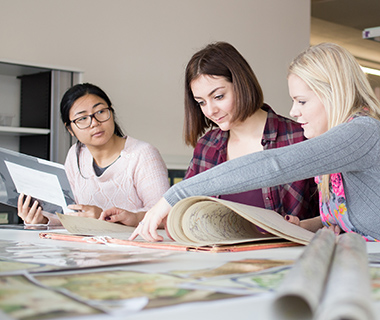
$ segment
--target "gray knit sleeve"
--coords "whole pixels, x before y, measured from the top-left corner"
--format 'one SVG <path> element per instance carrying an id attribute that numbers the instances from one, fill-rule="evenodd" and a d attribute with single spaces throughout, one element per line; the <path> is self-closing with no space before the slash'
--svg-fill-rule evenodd
<path id="1" fill-rule="evenodd" d="M 367 170 L 375 165 L 379 171 L 380 143 L 380 122 L 370 117 L 359 117 L 335 127 L 318 137 L 289 146 L 254 153 L 235 159 L 226 162 L 175 185 L 164 194 L 164 198 L 172 205 L 184 198 L 197 195 L 211 196 L 215 195 L 237 193 L 260 188 L 273 186 L 313 177 L 319 175 L 342 172 Z"/>

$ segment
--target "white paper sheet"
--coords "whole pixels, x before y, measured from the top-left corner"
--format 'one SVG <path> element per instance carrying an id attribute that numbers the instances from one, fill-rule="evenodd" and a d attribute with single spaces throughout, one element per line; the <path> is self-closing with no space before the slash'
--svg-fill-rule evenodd
<path id="1" fill-rule="evenodd" d="M 17 192 L 26 194 L 38 199 L 49 202 L 62 207 L 64 213 L 71 211 L 67 207 L 64 195 L 59 181 L 56 175 L 44 172 L 27 167 L 7 161 L 5 163 L 11 176 L 17 190 Z"/>

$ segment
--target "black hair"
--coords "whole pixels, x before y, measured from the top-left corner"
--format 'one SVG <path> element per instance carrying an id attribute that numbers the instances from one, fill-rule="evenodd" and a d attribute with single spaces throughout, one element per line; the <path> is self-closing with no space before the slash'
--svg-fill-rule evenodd
<path id="1" fill-rule="evenodd" d="M 115 119 L 115 113 L 110 100 L 106 93 L 102 89 L 95 85 L 88 83 L 84 83 L 75 85 L 67 90 L 63 96 L 60 105 L 61 119 L 68 130 L 71 125 L 69 114 L 71 108 L 77 99 L 89 94 L 95 95 L 104 100 L 112 113 L 113 114 L 114 124 L 115 125 L 114 134 L 122 138 L 124 135 L 120 127 L 117 123 Z M 83 145 L 79 140 L 76 145 L 77 164 L 80 172 L 83 178 L 80 168 L 79 159 L 79 154 L 81 149 Z"/>
<path id="2" fill-rule="evenodd" d="M 113 114 L 115 120 L 115 112 L 113 108 L 112 109 L 112 104 L 109 98 L 105 92 L 100 88 L 92 84 L 88 83 L 84 83 L 75 85 L 67 90 L 63 96 L 61 102 L 60 106 L 61 118 L 64 124 L 67 128 L 71 126 L 69 115 L 70 110 L 76 100 L 86 95 L 91 94 L 95 95 L 99 97 L 105 101 Z M 114 133 L 119 137 L 123 137 L 124 135 L 119 125 L 118 125 L 114 119 L 115 129 Z"/>

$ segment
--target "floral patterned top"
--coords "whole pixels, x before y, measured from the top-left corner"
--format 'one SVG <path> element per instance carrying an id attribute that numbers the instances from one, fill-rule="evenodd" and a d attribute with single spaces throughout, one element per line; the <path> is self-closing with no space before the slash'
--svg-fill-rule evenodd
<path id="1" fill-rule="evenodd" d="M 367 241 L 380 241 L 368 235 L 367 235 L 360 232 L 353 226 L 349 219 L 347 212 L 346 199 L 343 182 L 343 178 L 341 173 L 330 174 L 330 178 L 329 191 L 330 195 L 327 201 L 323 199 L 321 189 L 321 184 L 322 180 L 320 176 L 315 177 L 315 182 L 317 183 L 319 192 L 320 215 L 322 222 L 322 224 L 327 227 L 333 225 L 338 225 L 343 231 L 348 232 L 354 232 L 362 235 L 363 238 Z M 350 118 L 347 122 L 358 116 L 365 116 L 365 113 L 358 113 Z"/>

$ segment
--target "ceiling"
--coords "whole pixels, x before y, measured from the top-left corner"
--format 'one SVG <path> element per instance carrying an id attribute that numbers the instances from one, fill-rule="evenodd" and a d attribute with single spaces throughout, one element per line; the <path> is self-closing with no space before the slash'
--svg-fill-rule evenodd
<path id="1" fill-rule="evenodd" d="M 373 68 L 380 70 L 380 42 L 362 39 L 362 31 L 367 28 L 380 27 L 380 0 L 311 0 L 311 19 L 310 42 L 312 45 L 323 42 L 333 42 L 343 46 L 351 52 L 357 59 L 361 65 Z M 380 77 L 376 76 L 369 76 L 371 83 L 374 87 L 380 87 Z"/>
<path id="2" fill-rule="evenodd" d="M 345 47 L 360 60 L 361 63 L 369 67 L 374 67 L 380 70 L 380 42 L 362 39 L 362 32 L 365 28 L 376 27 L 380 26 L 380 0 L 311 0 L 311 32 L 310 40 L 312 44 L 329 41 L 330 42 L 335 42 Z"/>
<path id="3" fill-rule="evenodd" d="M 366 28 L 376 27 L 380 26 L 380 0 L 311 0 L 311 15 L 316 18 L 353 28 L 361 30 L 361 31 Z"/>

